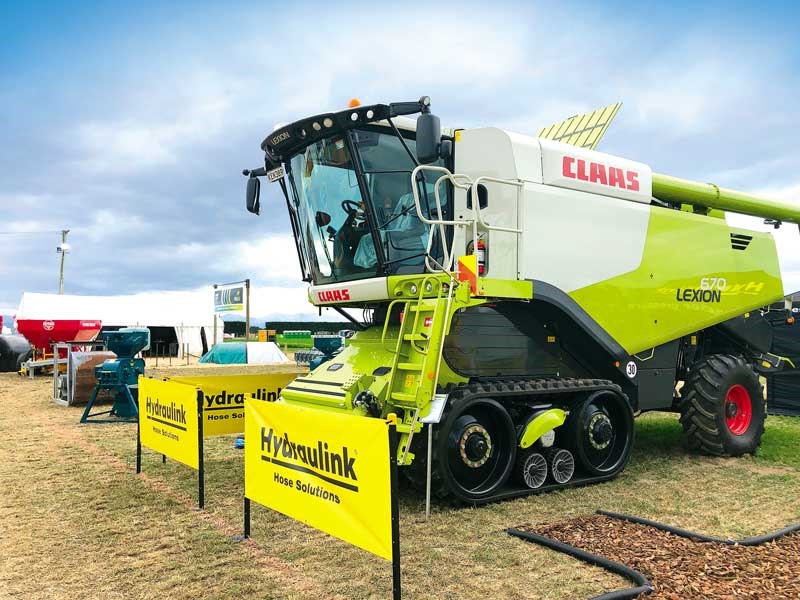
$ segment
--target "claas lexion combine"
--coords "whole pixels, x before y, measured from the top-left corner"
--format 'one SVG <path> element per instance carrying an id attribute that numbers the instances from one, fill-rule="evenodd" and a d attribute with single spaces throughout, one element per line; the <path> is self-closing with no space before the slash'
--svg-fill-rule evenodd
<path id="1" fill-rule="evenodd" d="M 448 129 L 431 113 L 429 97 L 416 102 L 364 105 L 306 118 L 276 129 L 262 142 L 266 165 L 247 171 L 247 209 L 258 215 L 261 177 L 282 189 L 310 302 L 339 311 L 360 329 L 345 350 L 284 388 L 280 401 L 316 409 L 380 418 L 396 413 L 400 435 L 396 459 L 411 482 L 432 487 L 433 494 L 475 503 L 610 479 L 624 468 L 631 452 L 634 415 L 653 410 L 678 412 L 690 448 L 717 455 L 754 453 L 764 430 L 765 403 L 759 377 L 794 365 L 771 353 L 771 334 L 762 309 L 784 296 L 773 236 L 727 225 L 724 210 L 759 217 L 778 224 L 800 222 L 800 207 L 655 173 L 645 164 L 594 151 L 581 134 L 602 129 L 608 122 L 570 129 L 572 143 L 516 134 L 498 128 Z"/>

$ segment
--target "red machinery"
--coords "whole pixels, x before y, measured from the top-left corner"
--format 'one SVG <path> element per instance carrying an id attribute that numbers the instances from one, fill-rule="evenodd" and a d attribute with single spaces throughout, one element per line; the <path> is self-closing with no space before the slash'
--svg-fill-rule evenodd
<path id="1" fill-rule="evenodd" d="M 40 358 L 47 354 L 52 355 L 52 343 L 72 341 L 79 342 L 89 342 L 95 339 L 101 328 L 101 320 L 23 319 L 17 319 L 17 328 L 20 334 L 26 338 L 34 348 L 35 355 Z"/>

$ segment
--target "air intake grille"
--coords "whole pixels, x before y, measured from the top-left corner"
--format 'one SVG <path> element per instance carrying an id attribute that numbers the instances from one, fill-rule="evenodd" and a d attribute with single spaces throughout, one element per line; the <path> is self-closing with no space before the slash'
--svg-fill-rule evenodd
<path id="1" fill-rule="evenodd" d="M 741 234 L 730 233 L 731 245 L 734 250 L 746 250 L 752 240 L 752 236 Z"/>

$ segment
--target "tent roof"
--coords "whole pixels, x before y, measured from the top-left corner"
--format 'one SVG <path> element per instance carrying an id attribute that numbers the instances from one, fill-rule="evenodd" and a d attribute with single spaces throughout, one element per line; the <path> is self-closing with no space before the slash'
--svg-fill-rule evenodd
<path id="1" fill-rule="evenodd" d="M 131 325 L 154 326 L 207 326 L 213 322 L 213 294 L 210 288 L 201 290 L 189 291 L 148 292 L 130 295 L 110 296 L 88 296 L 35 293 L 24 292 L 16 315 L 16 319 L 85 320 L 101 320 L 104 326 Z"/>
<path id="2" fill-rule="evenodd" d="M 274 342 L 227 342 L 215 344 L 210 351 L 200 359 L 200 363 L 235 364 L 267 364 L 291 362 Z"/>

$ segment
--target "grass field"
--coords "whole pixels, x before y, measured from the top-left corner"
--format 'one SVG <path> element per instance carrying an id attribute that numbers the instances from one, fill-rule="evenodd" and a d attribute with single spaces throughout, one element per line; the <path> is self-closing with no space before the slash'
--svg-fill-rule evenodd
<path id="1" fill-rule="evenodd" d="M 142 476 L 134 474 L 135 425 L 79 425 L 80 409 L 58 407 L 51 402 L 51 381 L 44 377 L 34 381 L 0 373 L 0 557 L 0 598 L 197 598 L 386 598 L 392 585 L 389 563 L 266 509 L 254 506 L 252 541 L 235 544 L 231 538 L 241 530 L 242 452 L 233 449 L 231 437 L 207 439 L 207 511 L 195 511 L 196 472 L 145 451 Z M 563 556 L 508 537 L 503 529 L 523 523 L 549 523 L 603 509 L 631 513 L 711 534 L 737 537 L 770 531 L 800 519 L 800 419 L 770 417 L 759 456 L 736 459 L 705 458 L 687 454 L 676 417 L 669 415 L 647 415 L 637 420 L 637 440 L 631 463 L 620 477 L 608 483 L 474 508 L 436 505 L 430 522 L 424 520 L 423 497 L 405 492 L 401 499 L 401 544 L 404 598 L 580 598 L 627 585 L 623 580 Z"/>

